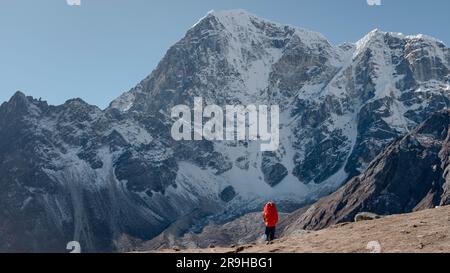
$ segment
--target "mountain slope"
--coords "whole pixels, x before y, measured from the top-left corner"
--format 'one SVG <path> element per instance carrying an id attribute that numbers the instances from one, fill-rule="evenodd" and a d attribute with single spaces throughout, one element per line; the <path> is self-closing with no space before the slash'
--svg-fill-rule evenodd
<path id="1" fill-rule="evenodd" d="M 115 100 L 103 111 L 76 98 L 56 107 L 18 93 L 0 106 L 0 186 L 5 190 L 0 193 L 1 218 L 5 219 L 0 225 L 0 251 L 64 251 L 67 241 L 78 240 L 86 251 L 114 251 L 123 235 L 147 240 L 155 237 L 173 223 L 182 223 L 182 231 L 198 230 L 209 223 L 222 223 L 259 208 L 267 199 L 275 199 L 283 210 L 291 211 L 334 191 L 349 178 L 360 173 L 377 154 L 398 137 L 403 135 L 433 113 L 449 106 L 449 49 L 436 39 L 422 35 L 412 36 L 374 31 L 355 44 L 333 46 L 320 34 L 295 27 L 270 22 L 241 10 L 209 13 L 187 32 L 184 38 L 170 48 L 155 70 L 138 85 Z M 213 142 L 207 141 L 174 141 L 169 133 L 173 122 L 170 116 L 172 106 L 180 104 L 193 105 L 194 96 L 202 96 L 206 104 L 280 104 L 280 148 L 275 152 L 260 152 L 260 143 L 244 141 Z"/>
<path id="2" fill-rule="evenodd" d="M 399 214 L 434 207 L 438 205 L 448 205 L 449 196 L 447 190 L 449 186 L 448 173 L 448 150 L 450 146 L 450 111 L 447 110 L 434 114 L 416 129 L 391 145 L 373 161 L 361 175 L 355 177 L 340 189 L 329 196 L 325 197 L 314 204 L 303 214 L 290 225 L 289 229 L 321 229 L 333 224 L 350 221 L 360 212 L 371 212 L 382 215 Z"/>
<path id="3" fill-rule="evenodd" d="M 448 234 L 448 229 L 450 225 L 450 206 L 433 209 L 429 209 L 408 214 L 394 215 L 376 220 L 341 224 L 317 231 L 299 231 L 275 241 L 273 245 L 257 244 L 246 244 L 231 248 L 222 248 L 186 249 L 181 252 L 206 253 L 233 253 L 237 252 L 244 253 L 369 253 L 378 250 L 382 253 L 448 253 L 450 249 L 450 240 Z M 174 252 L 174 250 L 159 250 L 163 252 Z"/>
<path id="4" fill-rule="evenodd" d="M 388 215 L 404 213 L 426 209 L 441 205 L 448 205 L 448 156 L 448 150 L 450 146 L 450 111 L 446 110 L 434 114 L 410 133 L 392 144 L 369 164 L 368 168 L 360 175 L 355 177 L 334 193 L 309 206 L 300 209 L 292 213 L 280 215 L 280 222 L 277 228 L 279 236 L 286 236 L 306 230 L 317 230 L 326 228 L 334 224 L 352 221 L 359 212 L 370 212 L 382 215 Z M 178 237 L 169 229 L 154 239 L 139 246 L 138 249 L 156 249 L 176 247 L 191 248 L 205 248 L 209 245 L 224 246 L 252 243 L 259 240 L 264 227 L 261 213 L 245 215 L 224 225 L 214 225 L 208 226 L 200 233 L 188 233 Z M 171 235 L 173 239 L 168 240 Z"/>

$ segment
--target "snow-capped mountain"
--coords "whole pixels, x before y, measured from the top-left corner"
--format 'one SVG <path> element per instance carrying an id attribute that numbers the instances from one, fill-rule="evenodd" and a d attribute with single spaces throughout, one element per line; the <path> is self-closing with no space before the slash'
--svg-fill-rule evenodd
<path id="1" fill-rule="evenodd" d="M 310 230 L 321 230 L 337 224 L 353 222 L 358 214 L 385 216 L 408 213 L 421 210 L 431 209 L 437 206 L 446 206 L 450 204 L 450 110 L 443 110 L 433 114 L 416 128 L 384 149 L 368 166 L 364 172 L 350 180 L 338 190 L 314 203 L 303 207 L 291 213 L 280 214 L 280 220 L 277 226 L 277 237 L 284 238 L 294 234 L 305 234 Z M 212 224 L 203 228 L 201 232 L 191 231 L 179 233 L 180 223 L 175 222 L 163 232 L 152 240 L 144 242 L 134 241 L 129 242 L 128 249 L 135 249 L 139 251 L 162 250 L 177 248 L 190 249 L 205 249 L 212 245 L 216 247 L 228 247 L 262 243 L 261 233 L 264 229 L 261 212 L 250 213 L 224 224 Z"/>
<path id="2" fill-rule="evenodd" d="M 401 214 L 450 204 L 450 178 L 449 173 L 450 167 L 449 162 L 450 140 L 450 110 L 444 110 L 434 114 L 423 123 L 404 137 L 394 142 L 372 161 L 364 172 L 347 182 L 344 186 L 334 193 L 321 199 L 306 210 L 289 217 L 286 233 L 301 229 L 321 229 L 337 223 L 353 221 L 354 217 L 361 212 L 371 212 L 381 215 Z"/>
<path id="3" fill-rule="evenodd" d="M 104 111 L 75 98 L 59 106 L 50 106 L 45 102 L 18 93 L 0 107 L 0 184 L 4 190 L 0 192 L 0 217 L 7 220 L 0 222 L 0 251 L 64 251 L 67 241 L 78 240 L 87 251 L 114 250 L 124 237 L 151 239 L 175 221 L 183 223 L 181 231 L 192 228 L 192 221 L 201 226 L 210 220 L 229 219 L 254 209 L 268 199 L 275 199 L 286 209 L 295 208 L 334 191 L 349 178 L 360 173 L 383 148 L 437 111 L 448 107 L 450 103 L 450 50 L 440 41 L 423 35 L 408 36 L 374 30 L 355 44 L 331 45 L 321 34 L 294 27 L 271 22 L 240 10 L 209 13 L 190 29 L 180 41 L 170 48 L 155 70 L 135 87 L 115 100 Z M 174 141 L 169 133 L 173 122 L 170 116 L 172 106 L 180 104 L 192 105 L 195 96 L 204 98 L 204 104 L 264 104 L 280 106 L 280 148 L 275 152 L 260 152 L 259 143 L 238 141 L 215 142 L 205 141 Z"/>

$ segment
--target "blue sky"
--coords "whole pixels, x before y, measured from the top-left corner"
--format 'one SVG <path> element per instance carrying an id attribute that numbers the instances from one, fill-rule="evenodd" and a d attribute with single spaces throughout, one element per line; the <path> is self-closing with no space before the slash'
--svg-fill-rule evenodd
<path id="1" fill-rule="evenodd" d="M 438 38 L 450 45 L 450 0 L 382 0 L 382 6 L 369 6 L 365 0 L 143 0 L 81 0 L 81 6 L 68 6 L 65 0 L 0 0 L 0 102 L 8 100 L 17 89 L 37 98 L 41 97 L 52 104 L 60 104 L 70 98 L 79 97 L 90 103 L 104 108 L 115 98 L 132 87 L 151 72 L 170 46 L 180 39 L 190 27 L 210 10 L 243 8 L 253 13 L 278 22 L 294 25 L 321 32 L 335 45 L 346 41 L 355 42 L 374 28 L 408 34 L 424 33 Z"/>

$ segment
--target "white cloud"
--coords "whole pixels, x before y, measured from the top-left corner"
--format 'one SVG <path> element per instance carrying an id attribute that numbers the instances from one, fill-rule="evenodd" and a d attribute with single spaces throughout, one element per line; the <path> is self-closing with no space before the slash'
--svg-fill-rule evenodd
<path id="1" fill-rule="evenodd" d="M 371 6 L 380 6 L 382 3 L 381 4 L 382 0 L 367 0 L 367 4 Z"/>
<path id="2" fill-rule="evenodd" d="M 66 0 L 67 4 L 71 6 L 80 6 L 81 4 L 81 0 Z"/>

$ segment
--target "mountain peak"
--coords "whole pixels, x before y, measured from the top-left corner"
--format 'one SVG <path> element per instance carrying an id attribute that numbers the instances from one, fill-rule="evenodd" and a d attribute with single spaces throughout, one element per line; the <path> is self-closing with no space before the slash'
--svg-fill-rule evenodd
<path id="1" fill-rule="evenodd" d="M 356 43 L 357 45 L 361 45 L 365 44 L 369 41 L 373 41 L 373 40 L 385 37 L 386 35 L 402 39 L 413 40 L 420 40 L 429 41 L 442 44 L 444 45 L 446 44 L 442 41 L 434 37 L 427 35 L 421 34 L 407 35 L 400 32 L 389 32 L 383 31 L 377 28 L 373 30 L 372 30 Z"/>
<path id="2" fill-rule="evenodd" d="M 356 42 L 356 45 L 358 49 L 364 47 L 365 47 L 375 40 L 377 40 L 385 36 L 386 34 L 386 32 L 380 30 L 380 29 L 377 28 L 371 31 L 363 37 L 363 38 Z"/>
<path id="3" fill-rule="evenodd" d="M 234 9 L 230 10 L 221 10 L 219 11 L 211 10 L 192 27 L 193 28 L 200 25 L 202 22 L 206 22 L 209 20 L 214 19 L 215 23 L 211 24 L 204 24 L 210 26 L 216 26 L 216 23 L 220 24 L 228 33 L 240 33 L 244 31 L 248 31 L 261 34 L 266 35 L 268 29 L 277 30 L 281 32 L 291 32 L 300 37 L 306 41 L 322 43 L 329 43 L 325 36 L 318 32 L 287 24 L 275 22 L 264 18 L 242 9 Z"/>
<path id="4" fill-rule="evenodd" d="M 265 20 L 261 18 L 242 9 L 234 9 L 230 10 L 222 10 L 218 11 L 212 10 L 210 11 L 196 23 L 193 27 L 195 27 L 205 20 L 209 20 L 213 18 L 227 29 L 233 28 L 237 26 L 246 28 L 252 25 L 252 20 L 256 20 L 265 21 Z"/>
<path id="5" fill-rule="evenodd" d="M 436 56 L 444 62 L 442 63 L 446 63 L 446 59 L 447 51 L 446 46 L 444 42 L 438 39 L 431 36 L 421 34 L 411 35 L 406 35 L 402 33 L 396 32 L 389 32 L 383 31 L 379 29 L 374 29 L 367 34 L 361 39 L 355 43 L 356 49 L 354 56 L 356 56 L 363 52 L 369 48 L 375 51 L 387 46 L 388 48 L 392 45 L 388 45 L 394 40 L 402 40 L 404 43 L 414 45 L 414 47 L 419 47 L 423 48 L 430 47 L 432 51 L 429 53 Z"/>
<path id="6" fill-rule="evenodd" d="M 252 15 L 247 11 L 243 9 L 232 9 L 228 10 L 218 10 L 220 11 L 212 10 L 207 13 L 207 15 L 209 15 L 219 17 L 229 17 L 244 16 L 248 16 Z"/>
<path id="7" fill-rule="evenodd" d="M 22 107 L 28 107 L 29 103 L 29 101 L 27 97 L 24 93 L 20 91 L 16 91 L 14 95 L 12 96 L 8 102 L 8 104 Z"/>
<path id="8" fill-rule="evenodd" d="M 18 91 L 9 99 L 10 100 L 1 104 L 2 109 L 7 109 L 6 112 L 12 114 L 13 116 L 16 115 L 21 115 L 29 113 L 29 111 L 32 106 L 33 97 L 27 97 L 23 92 L 19 91 Z"/>
<path id="9" fill-rule="evenodd" d="M 10 101 L 21 99 L 26 99 L 26 96 L 22 91 L 18 90 L 19 91 L 16 91 L 12 97 L 11 96 Z"/>
<path id="10" fill-rule="evenodd" d="M 231 10 L 222 10 L 218 11 L 212 10 L 208 11 L 206 15 L 198 20 L 198 22 L 193 25 L 192 28 L 196 27 L 197 26 L 202 22 L 211 18 L 215 18 L 218 22 L 223 23 L 229 22 L 233 20 L 236 22 L 238 21 L 237 19 L 241 20 L 247 19 L 251 16 L 257 17 L 253 15 L 252 15 L 248 12 L 242 9 L 233 9 Z"/>

